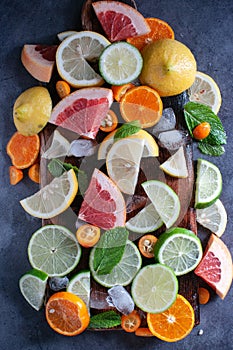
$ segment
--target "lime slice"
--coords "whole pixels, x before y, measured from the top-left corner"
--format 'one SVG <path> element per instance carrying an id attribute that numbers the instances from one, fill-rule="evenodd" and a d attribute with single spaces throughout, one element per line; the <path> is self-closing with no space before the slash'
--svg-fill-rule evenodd
<path id="1" fill-rule="evenodd" d="M 22 294 L 27 301 L 35 310 L 39 311 L 40 309 L 43 305 L 45 292 L 48 276 L 47 274 L 42 271 L 40 271 L 36 269 L 32 269 L 26 273 L 20 278 L 19 283 L 19 287 Z"/>
<path id="2" fill-rule="evenodd" d="M 26 198 L 20 201 L 20 203 L 25 210 L 27 212 L 31 215 L 39 218 L 46 219 L 52 218 L 65 211 L 70 205 L 74 199 L 77 193 L 78 189 L 78 183 L 77 178 L 73 169 L 65 172 L 59 177 L 55 178 L 47 185 L 33 195 Z"/>
<path id="3" fill-rule="evenodd" d="M 213 110 L 213 112 L 217 114 L 221 106 L 221 100 L 222 102 L 220 90 L 218 86 L 214 80 L 209 76 L 208 75 L 201 72 L 196 72 L 196 75 L 195 80 L 193 84 L 189 89 L 189 100 L 195 102 L 196 102 L 207 105 L 208 106 Z"/>
<path id="4" fill-rule="evenodd" d="M 100 72 L 102 76 L 106 82 L 112 85 L 122 85 L 130 82 L 136 79 L 140 75 L 142 68 L 143 64 L 143 60 L 141 55 L 138 49 L 132 45 L 121 41 L 112 44 L 106 47 L 102 53 L 99 60 L 99 66 Z"/>
<path id="5" fill-rule="evenodd" d="M 197 164 L 197 177 L 196 181 L 195 202 L 195 208 L 200 209 L 205 208 L 213 204 L 219 197 L 221 193 L 222 189 L 222 176 L 220 171 L 218 167 L 214 164 L 206 160 L 202 159 L 198 159 Z"/>
<path id="6" fill-rule="evenodd" d="M 51 159 L 61 157 L 66 157 L 68 154 L 70 147 L 70 142 L 63 136 L 62 136 L 58 130 L 56 130 L 53 132 L 53 136 L 51 144 L 49 148 L 43 153 L 42 152 L 42 157 L 46 159 Z"/>
<path id="7" fill-rule="evenodd" d="M 180 147 L 178 150 L 163 163 L 160 166 L 161 169 L 166 173 L 171 176 L 179 178 L 185 178 L 188 176 L 188 172 L 187 167 L 186 160 L 183 147 Z"/>
<path id="8" fill-rule="evenodd" d="M 142 183 L 142 186 L 155 208 L 167 228 L 171 227 L 175 223 L 179 216 L 180 210 L 180 202 L 179 198 L 172 188 L 166 184 L 162 182 L 155 180 L 151 180 L 146 182 Z"/>
<path id="9" fill-rule="evenodd" d="M 196 210 L 197 218 L 197 222 L 208 229 L 219 237 L 221 237 L 224 232 L 226 228 L 227 222 L 227 213 L 224 206 L 218 198 L 215 203 L 208 207 L 203 209 L 198 209 Z"/>
<path id="10" fill-rule="evenodd" d="M 145 207 L 133 217 L 129 220 L 126 223 L 125 227 L 130 230 L 137 233 L 144 233 L 151 232 L 158 229 L 158 228 L 162 226 L 163 222 L 160 217 L 155 208 L 153 204 L 151 203 Z"/>
<path id="11" fill-rule="evenodd" d="M 107 287 L 112 287 L 116 285 L 120 285 L 125 286 L 131 283 L 131 282 L 137 273 L 141 266 L 142 261 L 141 260 L 141 256 L 139 251 L 135 244 L 128 240 L 122 258 L 119 263 L 115 266 L 109 274 L 103 275 L 98 275 L 93 267 L 93 263 L 95 251 L 95 247 L 91 250 L 89 262 L 91 273 L 94 279 L 101 285 Z"/>
<path id="12" fill-rule="evenodd" d="M 32 266 L 37 269 L 44 271 L 49 277 L 56 276 L 63 276 L 67 274 L 73 270 L 79 262 L 81 255 L 81 249 L 75 237 L 69 230 L 62 226 L 56 225 L 48 225 L 42 227 L 33 234 L 29 242 L 28 248 L 28 252 L 29 260 Z"/>
<path id="13" fill-rule="evenodd" d="M 68 286 L 67 287 L 67 291 L 74 294 L 78 296 L 84 301 L 88 308 L 89 308 L 90 300 L 90 271 L 80 271 L 78 274 L 73 277 L 72 278 L 69 282 Z"/>
<path id="14" fill-rule="evenodd" d="M 202 246 L 200 239 L 191 231 L 184 228 L 176 227 L 178 228 L 172 228 L 161 235 L 155 245 L 154 250 L 155 259 L 161 263 L 166 265 L 173 269 L 177 276 L 183 275 L 195 269 L 195 268 L 199 263 L 203 255 Z"/>
<path id="15" fill-rule="evenodd" d="M 152 264 L 144 267 L 140 270 L 134 279 L 132 284 L 131 291 L 132 296 L 136 305 L 142 310 L 149 313 L 160 313 L 168 309 L 175 301 L 177 296 L 178 290 L 178 282 L 177 278 L 172 269 L 164 265 L 158 264 Z"/>
<path id="16" fill-rule="evenodd" d="M 141 159 L 144 147 L 144 140 L 135 138 L 125 138 L 118 141 L 114 142 L 107 155 L 106 162 L 107 169 L 109 177 L 113 180 L 122 192 L 129 194 L 134 194 L 135 188 L 137 183 L 140 164 Z"/>

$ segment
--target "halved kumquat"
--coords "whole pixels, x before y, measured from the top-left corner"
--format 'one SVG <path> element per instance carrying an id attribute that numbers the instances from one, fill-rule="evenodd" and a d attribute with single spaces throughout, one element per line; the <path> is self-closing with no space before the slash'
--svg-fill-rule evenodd
<path id="1" fill-rule="evenodd" d="M 121 326 L 126 332 L 130 332 L 131 333 L 136 331 L 139 327 L 141 323 L 141 319 L 139 313 L 135 310 L 133 310 L 130 314 L 126 315 L 122 315 L 121 320 Z"/>
<path id="2" fill-rule="evenodd" d="M 125 94 L 128 90 L 134 87 L 135 87 L 135 85 L 131 83 L 126 83 L 128 84 L 118 85 L 112 85 L 113 96 L 116 101 L 119 102 L 120 102 L 121 99 Z"/>
<path id="3" fill-rule="evenodd" d="M 79 227 L 76 233 L 76 237 L 80 245 L 87 248 L 92 247 L 99 241 L 100 237 L 100 228 L 96 226 L 89 224 L 84 224 Z"/>

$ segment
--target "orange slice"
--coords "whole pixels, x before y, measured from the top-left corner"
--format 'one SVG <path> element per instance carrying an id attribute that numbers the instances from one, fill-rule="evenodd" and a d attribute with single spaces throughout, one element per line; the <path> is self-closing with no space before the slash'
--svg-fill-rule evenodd
<path id="1" fill-rule="evenodd" d="M 46 318 L 48 323 L 53 330 L 63 335 L 69 336 L 73 336 L 82 333 L 87 327 L 89 323 L 90 319 L 86 305 L 81 298 L 69 292 L 59 292 L 52 295 L 48 301 L 46 305 Z"/>
<path id="2" fill-rule="evenodd" d="M 158 93 L 153 89 L 144 85 L 129 89 L 122 98 L 120 102 L 120 108 L 121 114 L 123 118 L 126 122 L 130 122 L 134 120 L 138 120 L 142 128 L 148 128 L 154 126 L 160 119 L 162 115 L 163 105 L 162 101 Z"/>
<path id="3" fill-rule="evenodd" d="M 168 23 L 160 19 L 156 18 L 146 18 L 146 22 L 147 22 L 151 30 L 148 34 L 146 34 L 139 36 L 127 39 L 127 42 L 133 45 L 141 51 L 142 51 L 145 46 L 150 43 L 160 39 L 167 38 L 174 39 L 174 32 L 172 28 L 170 27 Z"/>
<path id="4" fill-rule="evenodd" d="M 147 313 L 147 319 L 148 327 L 153 335 L 164 341 L 171 342 L 175 342 L 180 340 L 186 337 L 192 330 L 194 326 L 194 322 L 195 318 L 194 315 L 194 311 L 190 303 L 182 296 L 178 294 L 176 300 L 170 308 L 165 311 L 161 313 L 157 314 Z"/>

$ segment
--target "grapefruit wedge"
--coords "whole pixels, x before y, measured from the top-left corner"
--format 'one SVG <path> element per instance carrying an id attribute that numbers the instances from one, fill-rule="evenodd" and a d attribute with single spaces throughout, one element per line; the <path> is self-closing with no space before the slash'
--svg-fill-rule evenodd
<path id="1" fill-rule="evenodd" d="M 200 263 L 194 271 L 196 275 L 202 278 L 205 282 L 211 286 L 221 299 L 224 299 L 230 288 L 232 281 L 233 276 L 232 261 L 231 253 L 223 241 L 212 233 L 209 240 L 203 257 Z"/>
<path id="2" fill-rule="evenodd" d="M 25 44 L 22 50 L 21 55 L 21 60 L 23 65 L 28 72 L 36 79 L 42 82 L 49 82 L 51 78 L 55 62 L 55 58 L 57 47 L 57 45 L 50 45 L 52 46 L 44 45 L 35 45 Z"/>
<path id="3" fill-rule="evenodd" d="M 89 185 L 84 197 L 79 213 L 78 218 L 100 228 L 107 230 L 119 226 L 124 226 L 126 219 L 126 208 L 124 199 L 119 189 L 104 173 L 99 170 L 95 168 Z"/>
<path id="4" fill-rule="evenodd" d="M 116 1 L 99 1 L 92 4 L 97 17 L 100 23 L 108 38 L 112 42 L 117 41 L 124 40 L 130 37 L 133 37 L 149 33 L 151 29 L 144 17 L 137 10 L 130 6 L 120 2 Z"/>
<path id="5" fill-rule="evenodd" d="M 77 90 L 61 100 L 54 108 L 51 115 L 49 122 L 56 125 L 75 132 L 80 135 L 92 139 L 94 139 L 98 131 L 102 121 L 106 116 L 111 105 L 113 101 L 113 94 L 111 89 L 105 88 L 95 87 L 97 88 L 84 88 Z"/>

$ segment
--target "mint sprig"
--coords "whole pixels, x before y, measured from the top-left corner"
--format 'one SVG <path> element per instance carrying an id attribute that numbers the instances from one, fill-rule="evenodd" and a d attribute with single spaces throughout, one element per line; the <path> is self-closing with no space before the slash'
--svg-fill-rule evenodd
<path id="1" fill-rule="evenodd" d="M 123 124 L 120 128 L 119 127 L 114 135 L 114 141 L 116 141 L 123 138 L 130 136 L 136 133 L 141 130 L 141 126 L 139 121 L 137 120 Z"/>
<path id="2" fill-rule="evenodd" d="M 112 311 L 108 311 L 100 313 L 91 317 L 90 322 L 88 328 L 94 328 L 99 329 L 103 328 L 103 329 L 115 327 L 121 324 L 121 319 L 120 315 L 115 312 L 116 311 L 110 310 Z"/>
<path id="3" fill-rule="evenodd" d="M 102 235 L 95 247 L 93 266 L 98 275 L 104 275 L 110 273 L 115 266 L 119 263 L 123 255 L 129 233 L 126 228 L 122 227 L 116 227 L 116 228 L 106 231 Z"/>

